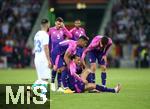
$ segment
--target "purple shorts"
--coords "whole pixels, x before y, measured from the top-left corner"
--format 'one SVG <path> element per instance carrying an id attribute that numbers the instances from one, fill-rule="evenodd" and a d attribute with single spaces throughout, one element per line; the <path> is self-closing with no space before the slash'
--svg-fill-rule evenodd
<path id="1" fill-rule="evenodd" d="M 64 60 L 64 56 L 62 55 L 56 55 L 56 54 L 52 52 L 51 58 L 52 64 L 56 66 L 58 68 L 60 68 L 66 65 L 65 61 Z"/>
<path id="2" fill-rule="evenodd" d="M 102 58 L 102 57 L 104 54 L 102 51 L 98 50 L 93 50 L 88 52 L 88 57 L 89 63 L 96 63 L 96 58 L 98 60 L 98 64 L 103 65 L 105 65 L 105 62 Z"/>
<path id="3" fill-rule="evenodd" d="M 85 83 L 81 82 L 83 81 L 76 80 L 74 85 L 75 89 L 76 94 L 77 93 L 81 93 L 84 92 L 85 87 Z"/>

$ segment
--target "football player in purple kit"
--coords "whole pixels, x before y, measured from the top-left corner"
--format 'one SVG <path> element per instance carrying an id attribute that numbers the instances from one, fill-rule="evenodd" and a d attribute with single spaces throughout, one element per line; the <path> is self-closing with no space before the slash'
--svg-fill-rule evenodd
<path id="1" fill-rule="evenodd" d="M 112 42 L 111 38 L 106 37 L 104 36 L 98 35 L 96 36 L 95 36 L 88 47 L 84 51 L 81 58 L 84 65 L 85 65 L 84 59 L 87 53 L 88 53 L 88 59 L 90 63 L 90 68 L 92 72 L 89 76 L 90 76 L 91 80 L 90 82 L 93 83 L 95 83 L 95 78 L 96 64 L 96 60 L 98 60 L 98 64 L 100 65 L 102 71 L 101 74 L 102 86 L 104 86 L 105 88 L 106 84 L 106 75 L 107 59 L 107 55 L 108 51 L 112 44 Z"/>
<path id="2" fill-rule="evenodd" d="M 72 35 L 65 26 L 62 18 L 60 17 L 58 17 L 55 22 L 55 26 L 50 28 L 48 32 L 50 38 L 48 39 L 50 39 L 49 43 L 50 41 L 49 45 L 50 43 L 49 47 L 51 51 L 50 51 L 51 53 L 50 54 L 52 53 L 58 43 L 65 40 L 66 39 L 71 39 L 72 37 Z M 57 73 L 55 65 L 53 67 L 52 73 L 51 88 L 52 91 L 56 91 L 55 85 L 54 80 L 55 82 L 55 78 Z M 59 87 L 58 91 L 62 91 L 61 84 L 61 73 L 58 73 L 57 78 L 57 80 Z"/>
<path id="3" fill-rule="evenodd" d="M 76 41 L 77 41 L 80 36 L 84 36 L 88 38 L 86 35 L 85 29 L 82 27 L 81 26 L 81 20 L 79 19 L 75 20 L 74 23 L 75 27 L 70 30 L 70 32 L 72 35 L 72 39 Z M 79 52 L 83 53 L 84 49 L 80 47 L 78 47 L 78 52 Z"/>
<path id="4" fill-rule="evenodd" d="M 70 30 L 70 32 L 72 35 L 72 39 L 76 41 L 77 41 L 80 36 L 86 36 L 85 29 L 81 27 L 81 23 L 80 19 L 77 19 L 77 21 L 76 19 L 74 23 L 75 27 Z"/>
<path id="5" fill-rule="evenodd" d="M 88 76 L 89 74 L 90 76 L 91 71 L 92 70 L 88 69 L 83 70 L 80 76 L 78 75 L 77 66 L 77 65 L 81 65 L 80 57 L 79 56 L 76 56 L 72 57 L 72 59 L 69 64 L 69 75 L 70 85 L 71 87 L 69 88 L 74 88 L 71 90 L 73 90 L 77 93 L 81 93 L 85 91 L 89 91 L 94 89 L 98 91 L 99 92 L 108 92 L 115 93 L 119 93 L 120 89 L 121 89 L 121 85 L 119 84 L 114 88 L 108 88 L 94 83 L 90 83 L 87 78 Z M 69 93 L 74 93 L 73 91 Z"/>
<path id="6" fill-rule="evenodd" d="M 57 71 L 62 72 L 61 75 L 62 73 L 62 81 L 64 88 L 64 89 L 68 89 L 68 85 L 66 81 L 67 81 L 68 72 L 68 68 L 67 68 L 71 59 L 70 57 L 76 53 L 77 49 L 77 47 L 82 47 L 80 48 L 86 47 L 88 42 L 88 38 L 84 36 L 81 36 L 77 41 L 71 40 L 66 40 L 61 42 L 56 46 L 54 51 L 52 53 L 52 62 L 56 67 Z"/>

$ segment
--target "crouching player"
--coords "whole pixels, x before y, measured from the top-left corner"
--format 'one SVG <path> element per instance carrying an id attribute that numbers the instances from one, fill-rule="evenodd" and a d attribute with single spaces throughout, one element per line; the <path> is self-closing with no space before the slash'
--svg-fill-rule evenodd
<path id="1" fill-rule="evenodd" d="M 68 84 L 67 80 L 68 76 L 68 68 L 65 66 L 68 66 L 70 62 L 70 57 L 76 53 L 77 47 L 81 47 L 82 48 L 86 46 L 88 42 L 88 40 L 85 36 L 81 36 L 77 41 L 71 40 L 66 40 L 59 43 L 55 48 L 55 50 L 53 50 L 52 55 L 52 62 L 55 67 L 57 71 L 61 72 L 62 75 L 61 76 L 62 81 L 64 88 L 64 89 L 68 89 Z"/>
<path id="2" fill-rule="evenodd" d="M 119 84 L 114 88 L 109 88 L 93 83 L 89 83 L 89 81 L 87 79 L 88 75 L 91 73 L 90 69 L 86 69 L 82 72 L 80 76 L 77 74 L 77 65 L 80 65 L 81 64 L 80 59 L 80 57 L 76 56 L 74 56 L 72 62 L 71 60 L 69 68 L 70 74 L 70 78 L 69 76 L 71 86 L 70 84 L 70 87 L 74 89 L 76 93 L 82 93 L 82 92 L 91 90 L 95 89 L 99 92 L 106 92 L 117 93 L 119 92 L 121 88 L 120 84 Z"/>

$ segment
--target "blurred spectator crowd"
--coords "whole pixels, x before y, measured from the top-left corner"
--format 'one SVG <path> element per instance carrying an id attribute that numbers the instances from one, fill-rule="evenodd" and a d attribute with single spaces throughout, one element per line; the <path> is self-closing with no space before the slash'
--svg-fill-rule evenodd
<path id="1" fill-rule="evenodd" d="M 105 35 L 110 37 L 114 40 L 113 41 L 115 44 L 114 48 L 112 48 L 113 54 L 109 57 L 107 57 L 111 60 L 109 65 L 112 65 L 112 67 L 119 67 L 120 65 L 120 59 L 131 60 L 133 59 L 135 62 L 135 66 L 138 67 L 149 67 L 150 65 L 150 35 L 149 37 L 150 31 L 150 20 L 149 16 L 150 12 L 150 0 L 117 0 L 112 9 L 112 17 L 105 30 Z M 43 0 L 0 0 L 0 57 L 4 56 L 7 57 L 9 67 L 26 67 L 30 65 L 32 50 L 26 46 L 26 43 L 33 26 L 40 10 L 43 2 Z M 1 58 L 0 61 L 1 63 Z"/>
<path id="2" fill-rule="evenodd" d="M 119 63 L 119 59 L 123 58 L 126 59 L 134 59 L 136 68 L 137 67 L 149 67 L 150 60 L 149 56 L 150 56 L 150 18 L 150 1 L 148 0 L 117 0 L 112 9 L 112 16 L 110 21 L 105 29 L 105 34 L 113 39 L 113 40 L 115 44 L 115 56 L 116 62 L 114 63 Z"/>
<path id="3" fill-rule="evenodd" d="M 7 57 L 8 65 L 10 67 L 24 67 L 29 66 L 31 58 L 31 52 L 32 52 L 30 48 L 26 47 L 26 43 L 33 26 L 40 10 L 42 4 L 42 0 L 0 0 L 0 57 L 5 56 Z"/>

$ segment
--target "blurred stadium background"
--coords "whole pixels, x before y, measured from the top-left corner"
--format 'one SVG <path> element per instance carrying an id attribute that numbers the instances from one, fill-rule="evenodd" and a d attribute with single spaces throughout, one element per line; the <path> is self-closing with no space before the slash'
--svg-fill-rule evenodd
<path id="1" fill-rule="evenodd" d="M 82 25 L 85 29 L 88 37 L 91 39 L 98 34 L 105 35 L 112 38 L 114 44 L 113 45 L 108 56 L 109 64 L 110 69 L 108 70 L 109 74 L 108 79 L 108 87 L 112 87 L 118 82 L 122 83 L 124 88 L 118 96 L 111 94 L 90 94 L 68 95 L 64 96 L 63 94 L 57 93 L 52 93 L 52 109 L 92 109 L 90 108 L 99 109 L 100 106 L 103 109 L 125 109 L 129 108 L 142 109 L 149 109 L 150 107 L 149 101 L 150 95 L 150 82 L 149 78 L 150 72 L 150 27 L 150 0 L 0 0 L 0 84 L 4 84 L 9 83 L 13 84 L 20 83 L 20 84 L 33 83 L 36 79 L 36 74 L 34 69 L 33 58 L 34 56 L 32 52 L 33 44 L 33 38 L 35 34 L 40 28 L 40 20 L 43 18 L 48 18 L 52 26 L 54 26 L 54 22 L 56 17 L 60 16 L 64 19 L 66 27 L 70 30 L 74 25 L 74 19 L 81 19 Z M 98 68 L 97 73 L 96 80 L 99 84 L 100 82 L 99 74 L 100 70 Z M 79 104 L 75 105 L 74 103 Z"/>
<path id="2" fill-rule="evenodd" d="M 150 67 L 150 35 L 149 37 L 150 31 L 150 20 L 149 16 L 150 6 L 149 0 L 83 0 L 23 0 L 0 0 L 0 68 L 22 68 L 29 67 L 33 66 L 33 56 L 32 52 L 33 44 L 33 39 L 34 35 L 39 28 L 40 20 L 43 18 L 47 18 L 51 21 L 51 26 L 55 26 L 54 25 L 55 18 L 59 16 L 63 18 L 65 22 L 66 28 L 71 29 L 74 25 L 74 19 L 81 19 L 83 27 L 85 28 L 87 35 L 90 39 L 98 34 L 105 35 L 113 39 L 114 44 L 108 57 L 109 61 L 109 66 L 118 68 L 121 67 L 134 67 L 138 68 L 143 67 Z"/>

